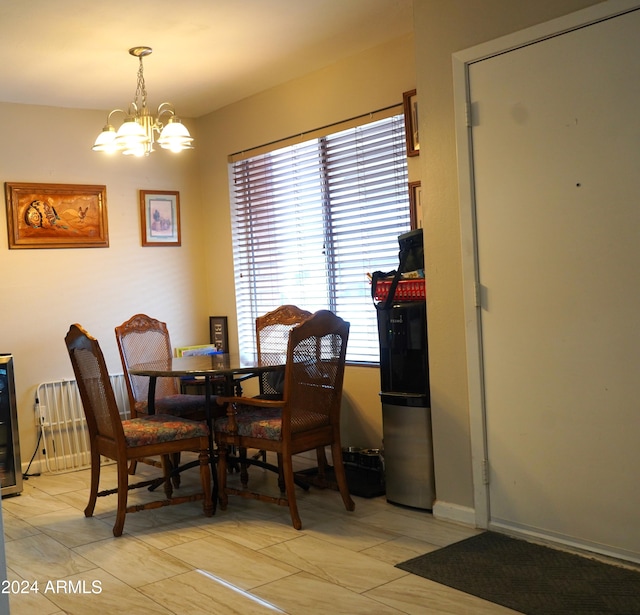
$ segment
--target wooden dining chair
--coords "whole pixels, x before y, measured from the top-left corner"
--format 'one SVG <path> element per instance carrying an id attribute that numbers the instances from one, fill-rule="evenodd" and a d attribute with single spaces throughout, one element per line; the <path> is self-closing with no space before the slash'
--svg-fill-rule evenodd
<path id="1" fill-rule="evenodd" d="M 257 317 L 255 323 L 257 359 L 263 365 L 279 366 L 285 364 L 290 329 L 310 317 L 313 313 L 290 304 L 280 306 L 269 312 Z M 284 372 L 279 370 L 266 372 L 259 375 L 259 399 L 282 399 L 283 394 Z M 276 468 L 267 463 L 266 451 L 260 450 L 247 460 L 247 450 L 243 449 L 238 451 L 241 476 L 244 484 L 248 481 L 247 463 L 254 464 L 261 459 L 260 466 L 269 469 L 278 470 L 280 485 L 284 490 L 283 478 L 280 463 Z"/>
<path id="2" fill-rule="evenodd" d="M 276 366 L 283 365 L 286 361 L 289 334 L 292 328 L 312 316 L 312 313 L 291 304 L 284 304 L 265 314 L 257 317 L 255 322 L 257 358 L 263 364 Z M 284 371 L 270 371 L 260 375 L 258 398 L 265 399 L 282 399 L 284 390 Z M 323 448 L 317 452 L 319 473 L 323 473 L 326 466 L 326 456 Z M 247 479 L 245 457 L 245 451 L 240 450 L 240 471 L 245 485 Z M 261 458 L 265 467 L 272 469 L 271 465 L 267 464 L 266 451 L 262 450 L 252 457 L 253 461 Z M 281 460 L 278 459 L 279 486 L 284 491 L 284 486 Z"/>
<path id="3" fill-rule="evenodd" d="M 132 365 L 169 359 L 173 355 L 167 324 L 144 314 L 137 314 L 115 328 L 116 340 L 123 367 L 131 414 L 132 418 L 148 415 L 148 397 L 150 378 L 132 375 L 129 370 Z M 170 377 L 157 378 L 154 402 L 154 412 L 173 415 L 196 420 L 206 420 L 206 395 L 181 394 L 178 379 Z M 140 460 L 151 465 L 158 465 L 156 460 L 144 458 Z M 132 461 L 129 473 L 135 474 L 137 461 Z M 176 487 L 180 482 L 180 475 L 174 475 L 173 482 Z M 179 454 L 173 458 L 173 465 L 179 465 Z"/>
<path id="4" fill-rule="evenodd" d="M 168 329 L 165 323 L 144 314 L 137 314 L 115 328 L 116 340 L 123 367 L 132 418 L 148 414 L 149 377 L 130 375 L 130 366 L 137 364 L 165 360 L 172 357 L 172 349 Z M 184 394 L 180 392 L 179 379 L 164 377 L 157 379 L 154 404 L 156 412 L 175 415 L 197 420 L 204 420 L 206 416 L 206 400 L 204 395 Z"/>
<path id="5" fill-rule="evenodd" d="M 284 365 L 286 358 L 290 331 L 295 326 L 312 316 L 311 312 L 290 304 L 286 304 L 256 318 L 255 324 L 256 330 L 256 338 L 257 356 L 260 363 L 268 365 Z M 264 372 L 260 377 L 260 397 L 266 399 L 281 399 L 284 391 L 284 381 L 283 372 Z"/>
<path id="6" fill-rule="evenodd" d="M 113 529 L 114 536 L 120 536 L 123 530 L 126 513 L 202 499 L 204 515 L 211 516 L 213 512 L 211 474 L 209 464 L 209 431 L 206 423 L 168 415 L 158 414 L 125 420 L 121 419 L 104 358 L 98 342 L 77 323 L 70 327 L 65 340 L 77 382 L 88 427 L 91 459 L 91 480 L 89 502 L 83 513 L 90 518 L 93 514 L 97 498 L 117 493 L 117 506 L 116 519 Z M 193 450 L 198 455 L 202 492 L 174 498 L 170 474 L 169 456 Z M 158 479 L 129 485 L 128 465 L 131 461 L 159 455 L 163 461 L 163 475 Z M 164 483 L 165 499 L 127 507 L 129 490 Z M 115 461 L 117 465 L 117 488 L 98 492 L 101 466 L 101 455 Z"/>
<path id="7" fill-rule="evenodd" d="M 345 508 L 351 512 L 355 505 L 349 493 L 342 457 L 340 434 L 340 412 L 349 324 L 328 310 L 321 310 L 290 330 L 288 342 L 282 399 L 264 399 L 253 397 L 218 397 L 218 404 L 227 404 L 227 415 L 216 420 L 214 424 L 214 435 L 219 449 L 218 472 L 220 505 L 223 510 L 227 507 L 229 493 L 288 506 L 294 528 L 301 529 L 301 521 L 297 507 L 292 455 L 330 446 L 336 479 Z M 257 449 L 275 452 L 281 461 L 284 478 L 284 497 L 276 497 L 251 491 L 244 484 L 238 489 L 227 485 L 227 453 L 231 447 Z"/>

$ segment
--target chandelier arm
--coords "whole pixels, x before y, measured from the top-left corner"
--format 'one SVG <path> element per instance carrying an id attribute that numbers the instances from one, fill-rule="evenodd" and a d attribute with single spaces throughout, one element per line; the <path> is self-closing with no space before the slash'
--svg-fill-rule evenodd
<path id="1" fill-rule="evenodd" d="M 109 113 L 107 119 L 107 124 L 110 125 L 111 123 L 111 119 L 113 114 L 119 112 L 126 116 L 127 116 L 127 112 L 123 110 L 118 108 L 119 109 L 114 109 L 110 112 Z"/>
<path id="2" fill-rule="evenodd" d="M 163 115 L 169 114 L 171 118 L 176 116 L 175 108 L 173 104 L 169 102 L 163 102 L 158 106 L 157 113 L 157 124 L 161 127 L 164 125 L 161 119 Z"/>

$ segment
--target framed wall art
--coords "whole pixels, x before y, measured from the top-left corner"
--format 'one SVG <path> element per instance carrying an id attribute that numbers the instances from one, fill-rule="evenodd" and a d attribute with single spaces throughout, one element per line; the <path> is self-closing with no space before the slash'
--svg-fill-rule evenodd
<path id="1" fill-rule="evenodd" d="M 405 122 L 406 144 L 407 156 L 417 156 L 420 152 L 420 145 L 418 127 L 418 107 L 417 92 L 416 89 L 403 93 L 403 103 Z"/>
<path id="2" fill-rule="evenodd" d="M 229 352 L 228 331 L 228 322 L 226 316 L 212 316 L 209 318 L 210 322 L 210 343 L 215 346 L 217 350 L 227 353 Z"/>
<path id="3" fill-rule="evenodd" d="M 179 191 L 140 190 L 140 199 L 142 246 L 146 247 L 157 246 L 181 246 L 180 218 L 180 204 Z"/>
<path id="4" fill-rule="evenodd" d="M 422 205 L 421 200 L 422 196 L 421 185 L 421 181 L 409 182 L 409 193 L 410 215 L 411 230 L 423 227 L 422 218 Z"/>
<path id="5" fill-rule="evenodd" d="M 109 247 L 106 198 L 106 186 L 97 185 L 19 183 L 5 182 L 5 192 L 9 246 L 10 249 L 35 248 L 72 248 Z"/>

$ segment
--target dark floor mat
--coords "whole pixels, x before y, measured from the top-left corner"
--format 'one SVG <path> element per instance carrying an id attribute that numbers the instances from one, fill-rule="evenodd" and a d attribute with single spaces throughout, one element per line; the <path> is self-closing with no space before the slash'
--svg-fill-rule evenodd
<path id="1" fill-rule="evenodd" d="M 604 563 L 591 558 L 573 554 L 506 536 L 495 532 L 487 532 L 401 563 L 397 567 L 409 572 L 529 615 L 640 615 L 640 571 Z"/>

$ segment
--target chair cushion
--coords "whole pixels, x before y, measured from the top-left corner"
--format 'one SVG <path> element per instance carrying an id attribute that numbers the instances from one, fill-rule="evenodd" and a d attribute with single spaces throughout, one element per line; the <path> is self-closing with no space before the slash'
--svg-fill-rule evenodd
<path id="1" fill-rule="evenodd" d="M 208 436 L 208 429 L 205 422 L 192 421 L 181 417 L 159 414 L 127 420 L 122 421 L 125 438 L 127 445 L 133 447 L 153 444 L 163 442 Z"/>
<path id="2" fill-rule="evenodd" d="M 282 409 L 277 409 L 238 405 L 236 409 L 236 420 L 239 436 L 277 440 L 281 438 Z M 312 412 L 296 412 L 292 419 L 292 430 L 294 433 L 329 425 L 329 420 L 326 415 Z M 214 430 L 223 433 L 229 433 L 228 419 L 223 417 L 215 420 Z"/>
<path id="3" fill-rule="evenodd" d="M 175 416 L 186 417 L 195 420 L 204 420 L 206 417 L 206 400 L 204 395 L 178 394 L 155 399 L 155 411 L 160 414 L 167 414 Z M 147 414 L 147 408 L 148 404 L 145 400 L 144 402 L 136 402 L 135 409 L 138 414 Z M 212 406 L 215 407 L 215 399 L 212 395 Z"/>
<path id="4" fill-rule="evenodd" d="M 282 410 L 278 408 L 263 408 L 238 405 L 237 408 L 236 419 L 239 436 L 261 438 L 271 440 L 279 440 L 281 432 L 281 420 Z M 229 433 L 228 418 L 226 416 L 216 419 L 213 430 L 222 433 Z"/>
<path id="5" fill-rule="evenodd" d="M 204 395 L 181 394 L 176 394 L 155 400 L 155 409 L 157 413 L 192 418 L 196 417 L 201 420 L 206 419 L 206 399 Z M 215 407 L 215 400 L 212 395 L 212 406 Z"/>

